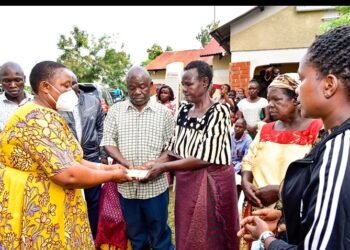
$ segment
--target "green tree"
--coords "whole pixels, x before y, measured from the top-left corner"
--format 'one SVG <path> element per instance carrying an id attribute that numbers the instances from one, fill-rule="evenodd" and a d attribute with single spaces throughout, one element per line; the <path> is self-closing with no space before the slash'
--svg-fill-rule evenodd
<path id="1" fill-rule="evenodd" d="M 25 84 L 24 89 L 26 92 L 31 94 L 32 93 L 32 89 L 30 85 L 26 85 Z"/>
<path id="2" fill-rule="evenodd" d="M 209 42 L 212 38 L 210 34 L 210 32 L 214 29 L 216 29 L 219 25 L 219 23 L 220 21 L 215 22 L 214 20 L 212 23 L 208 24 L 205 28 L 201 27 L 201 31 L 197 34 L 196 38 L 201 44 L 202 48 L 204 48 Z"/>
<path id="3" fill-rule="evenodd" d="M 320 29 L 322 33 L 326 32 L 331 29 L 348 24 L 350 24 L 350 6 L 337 6 L 336 9 L 339 13 L 339 18 L 331 20 L 321 24 Z"/>
<path id="4" fill-rule="evenodd" d="M 57 44 L 59 49 L 63 51 L 62 55 L 59 56 L 57 61 L 65 65 L 73 71 L 77 75 L 79 82 L 100 82 L 108 85 L 111 87 L 119 86 L 121 89 L 126 90 L 125 82 L 124 80 L 126 72 L 131 65 L 130 60 L 130 55 L 123 51 L 123 44 L 118 52 L 113 46 L 116 43 L 111 36 L 104 35 L 97 39 L 93 36 L 90 37 L 87 32 L 79 29 L 78 27 L 74 26 L 69 36 L 61 35 Z"/>
<path id="5" fill-rule="evenodd" d="M 147 51 L 148 55 L 148 59 L 142 62 L 141 65 L 144 66 L 148 65 L 153 60 L 164 52 L 161 46 L 155 43 L 154 43 L 151 48 L 148 48 Z M 173 49 L 169 46 L 167 46 L 165 50 L 166 51 L 173 51 Z"/>

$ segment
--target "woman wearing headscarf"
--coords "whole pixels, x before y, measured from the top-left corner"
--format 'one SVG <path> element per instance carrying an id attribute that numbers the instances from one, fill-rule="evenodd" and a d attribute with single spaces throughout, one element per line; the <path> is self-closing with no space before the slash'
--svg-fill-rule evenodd
<path id="1" fill-rule="evenodd" d="M 251 215 L 252 210 L 265 207 L 269 207 L 280 208 L 279 195 L 279 186 L 285 175 L 288 165 L 293 161 L 301 158 L 310 151 L 317 138 L 319 131 L 322 127 L 322 123 L 320 119 L 315 120 L 302 117 L 298 105 L 296 90 L 300 83 L 296 73 L 278 75 L 272 82 L 268 88 L 268 108 L 271 116 L 275 117 L 276 121 L 264 124 L 260 124 L 257 135 L 251 144 L 248 153 L 242 160 L 242 189 L 244 193 L 246 201 L 244 204 L 243 217 Z"/>

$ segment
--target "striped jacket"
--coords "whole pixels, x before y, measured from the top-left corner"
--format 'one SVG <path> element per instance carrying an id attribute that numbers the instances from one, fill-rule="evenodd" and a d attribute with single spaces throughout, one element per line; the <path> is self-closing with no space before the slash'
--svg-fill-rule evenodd
<path id="1" fill-rule="evenodd" d="M 290 249 L 321 250 L 325 249 L 330 250 L 341 250 L 350 249 L 350 118 L 337 128 L 336 128 L 326 137 L 319 142 L 303 159 L 295 161 L 289 165 L 285 178 L 282 194 L 282 198 L 287 231 L 288 244 L 280 240 L 276 240 L 271 243 L 268 249 L 273 250 Z"/>

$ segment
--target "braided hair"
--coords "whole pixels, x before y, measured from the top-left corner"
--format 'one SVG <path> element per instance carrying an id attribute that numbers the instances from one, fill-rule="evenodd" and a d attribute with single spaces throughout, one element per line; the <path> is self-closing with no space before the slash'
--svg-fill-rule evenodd
<path id="1" fill-rule="evenodd" d="M 315 66 L 323 77 L 328 74 L 332 74 L 343 81 L 348 91 L 348 96 L 350 101 L 350 25 L 346 25 L 339 27 L 335 28 L 323 34 L 316 38 L 316 39 L 308 49 L 305 62 L 312 64 Z"/>

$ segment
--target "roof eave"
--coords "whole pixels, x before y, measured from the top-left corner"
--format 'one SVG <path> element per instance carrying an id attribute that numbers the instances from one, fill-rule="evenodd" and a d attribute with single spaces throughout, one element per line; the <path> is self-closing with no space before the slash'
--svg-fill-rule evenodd
<path id="1" fill-rule="evenodd" d="M 243 18 L 258 9 L 261 11 L 265 10 L 264 9 L 264 6 L 256 6 L 243 14 L 235 18 L 223 25 L 211 31 L 210 34 L 219 44 L 220 46 L 224 48 L 226 52 L 230 53 L 230 32 L 231 24 Z"/>

